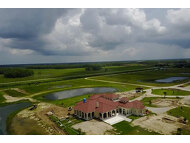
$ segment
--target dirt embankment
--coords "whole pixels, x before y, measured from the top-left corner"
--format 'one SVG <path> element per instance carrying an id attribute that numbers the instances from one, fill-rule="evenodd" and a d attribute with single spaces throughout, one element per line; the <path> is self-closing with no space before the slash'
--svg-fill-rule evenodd
<path id="1" fill-rule="evenodd" d="M 52 122 L 46 114 L 50 111 L 54 113 L 58 118 L 66 117 L 68 112 L 66 108 L 60 107 L 52 104 L 46 103 L 40 103 L 37 105 L 37 109 L 31 111 L 28 109 L 26 109 L 18 113 L 13 120 L 14 121 L 15 119 L 15 122 L 12 122 L 12 127 L 16 129 L 14 130 L 15 134 L 25 134 L 37 131 L 33 128 L 39 128 L 39 130 L 44 130 L 39 133 L 48 134 L 52 135 L 57 134 L 65 134 L 65 132 L 59 128 L 57 126 L 54 122 Z M 16 122 L 17 119 L 22 120 L 22 125 L 21 122 Z M 28 125 L 29 121 L 31 123 L 30 126 Z M 23 127 L 20 127 L 21 126 Z M 17 130 L 18 129 L 20 130 Z"/>

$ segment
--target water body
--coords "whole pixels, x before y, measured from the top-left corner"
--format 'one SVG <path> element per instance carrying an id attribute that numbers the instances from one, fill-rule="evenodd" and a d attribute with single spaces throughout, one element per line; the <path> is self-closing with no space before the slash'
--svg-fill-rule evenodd
<path id="1" fill-rule="evenodd" d="M 176 81 L 177 81 L 181 80 L 179 81 L 187 79 L 189 77 L 170 77 L 168 78 L 156 80 L 154 81 L 161 83 L 170 83 Z"/>
<path id="2" fill-rule="evenodd" d="M 28 107 L 32 105 L 30 102 L 24 102 L 22 103 L 17 103 L 4 106 L 0 107 L 0 135 L 7 135 L 6 124 L 6 120 L 8 116 L 12 113 L 21 109 L 27 108 Z"/>
<path id="3" fill-rule="evenodd" d="M 46 99 L 51 100 L 56 100 L 69 98 L 82 95 L 88 94 L 103 93 L 109 92 L 113 92 L 118 91 L 114 88 L 104 87 L 97 87 L 95 88 L 85 88 L 75 89 L 69 90 L 58 92 L 52 93 L 45 96 Z"/>

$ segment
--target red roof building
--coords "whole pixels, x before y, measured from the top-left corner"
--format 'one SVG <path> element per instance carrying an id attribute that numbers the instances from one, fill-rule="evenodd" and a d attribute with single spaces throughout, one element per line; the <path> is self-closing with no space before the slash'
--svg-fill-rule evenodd
<path id="1" fill-rule="evenodd" d="M 135 101 L 129 102 L 128 98 L 124 97 L 123 96 L 120 100 L 119 97 L 119 96 L 115 94 L 101 94 L 99 95 L 94 95 L 92 96 L 84 102 L 82 101 L 76 104 L 76 105 L 74 108 L 74 114 L 80 118 L 87 120 L 94 118 L 104 119 L 115 115 L 118 113 L 118 114 L 122 114 L 128 116 L 132 114 L 135 115 L 143 115 L 144 113 L 144 105 L 139 101 Z"/>

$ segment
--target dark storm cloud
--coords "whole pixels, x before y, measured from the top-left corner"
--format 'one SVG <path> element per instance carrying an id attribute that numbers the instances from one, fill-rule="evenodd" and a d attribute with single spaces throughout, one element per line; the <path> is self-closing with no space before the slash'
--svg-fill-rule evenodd
<path id="1" fill-rule="evenodd" d="M 68 60 L 77 59 L 73 57 L 80 57 L 79 60 L 111 60 L 146 59 L 155 57 L 158 58 L 175 58 L 177 52 L 179 57 L 188 57 L 190 53 L 190 10 L 188 9 L 0 9 L 0 57 L 3 52 L 7 55 L 10 54 L 17 59 L 19 54 L 21 59 L 22 57 L 32 55 L 29 57 L 38 57 L 40 62 L 40 55 L 43 57 L 47 56 L 56 61 L 61 57 Z M 164 54 L 161 54 L 160 51 L 164 51 Z"/>

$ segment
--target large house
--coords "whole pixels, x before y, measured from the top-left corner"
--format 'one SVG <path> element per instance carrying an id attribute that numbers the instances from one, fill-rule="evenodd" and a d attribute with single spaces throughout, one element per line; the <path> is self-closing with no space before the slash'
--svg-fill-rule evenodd
<path id="1" fill-rule="evenodd" d="M 85 120 L 89 120 L 95 118 L 97 118 L 101 120 L 114 116 L 118 113 L 126 116 L 134 115 L 138 116 L 142 116 L 145 112 L 145 108 L 143 104 L 139 101 L 136 100 L 136 101 L 129 102 L 128 98 L 126 97 L 119 98 L 119 95 L 113 94 L 100 94 L 98 95 L 93 95 L 89 98 L 87 100 L 85 99 L 77 104 L 74 108 L 74 114 L 80 118 L 84 119 Z"/>

